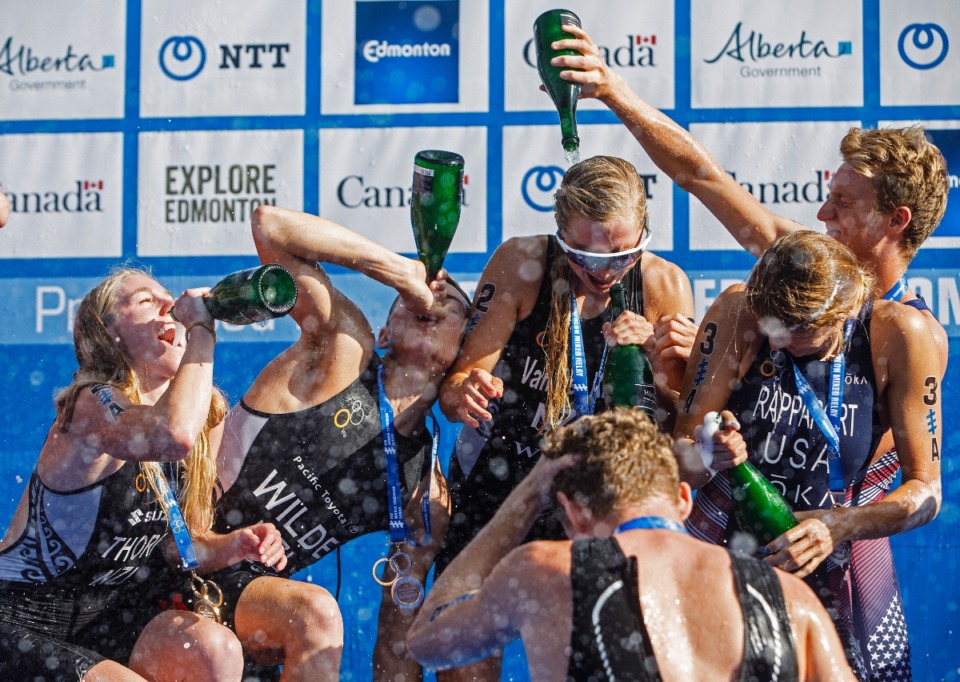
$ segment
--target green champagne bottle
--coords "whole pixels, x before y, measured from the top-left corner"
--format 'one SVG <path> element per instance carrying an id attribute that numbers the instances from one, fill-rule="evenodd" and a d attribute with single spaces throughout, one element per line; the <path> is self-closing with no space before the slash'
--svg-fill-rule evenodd
<path id="1" fill-rule="evenodd" d="M 731 487 L 734 514 L 741 529 L 754 537 L 761 546 L 767 544 L 791 528 L 797 525 L 797 521 L 787 501 L 765 476 L 748 460 L 728 470 L 728 475 Z M 722 420 L 716 412 L 709 412 L 705 416 L 701 434 L 698 440 L 698 447 L 709 447 L 709 458 L 712 462 L 712 446 L 713 434 L 720 428 Z M 710 468 L 705 456 L 705 464 Z"/>
<path id="2" fill-rule="evenodd" d="M 244 325 L 280 317 L 287 314 L 293 307 L 297 298 L 297 286 L 290 272 L 280 264 L 268 264 L 235 272 L 225 277 L 212 288 L 204 298 L 207 309 L 214 318 L 231 324 Z"/>
<path id="3" fill-rule="evenodd" d="M 561 126 L 562 142 L 568 161 L 575 163 L 579 161 L 579 140 L 577 128 L 576 111 L 581 86 L 559 78 L 562 69 L 549 64 L 554 57 L 564 55 L 579 55 L 575 50 L 555 50 L 550 46 L 555 41 L 574 37 L 561 29 L 564 24 L 581 26 L 580 19 L 571 10 L 555 9 L 542 13 L 534 23 L 534 39 L 537 57 L 537 66 L 541 81 L 558 111 Z"/>
<path id="4" fill-rule="evenodd" d="M 657 419 L 657 401 L 651 364 L 640 347 L 634 344 L 609 348 L 603 378 L 605 402 L 608 409 L 619 406 L 638 407 L 648 413 L 652 418 Z M 611 287 L 611 320 L 615 320 L 627 308 L 625 291 L 622 283 L 618 282 Z"/>
<path id="5" fill-rule="evenodd" d="M 734 505 L 734 512 L 741 529 L 755 537 L 760 545 L 765 545 L 798 524 L 788 503 L 766 477 L 748 460 L 728 470 Z"/>
<path id="6" fill-rule="evenodd" d="M 464 159 L 460 154 L 439 150 L 422 150 L 415 155 L 411 205 L 411 219 L 418 256 L 427 268 L 427 282 L 432 281 L 441 268 L 459 223 L 462 201 Z"/>

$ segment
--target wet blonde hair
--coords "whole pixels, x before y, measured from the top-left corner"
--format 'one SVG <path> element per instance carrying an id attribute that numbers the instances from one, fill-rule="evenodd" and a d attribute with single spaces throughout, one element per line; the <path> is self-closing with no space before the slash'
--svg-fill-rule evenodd
<path id="1" fill-rule="evenodd" d="M 544 456 L 553 459 L 569 454 L 578 455 L 578 463 L 556 475 L 552 489 L 554 494 L 558 491 L 588 507 L 596 518 L 603 518 L 613 510 L 644 503 L 652 497 L 663 496 L 673 499 L 677 498 L 679 483 L 677 462 L 672 450 L 672 439 L 660 431 L 657 423 L 642 410 L 620 407 L 601 414 L 582 418 L 545 435 L 542 450 Z"/>
<path id="2" fill-rule="evenodd" d="M 135 405 L 141 404 L 140 382 L 115 336 L 109 332 L 110 325 L 114 323 L 121 282 L 132 276 L 152 277 L 148 272 L 136 268 L 122 267 L 112 271 L 107 278 L 87 294 L 78 306 L 74 323 L 74 348 L 79 366 L 70 385 L 58 393 L 55 399 L 57 414 L 56 423 L 62 433 L 69 430 L 79 392 L 86 387 L 97 384 L 107 384 L 122 393 Z M 213 493 L 217 478 L 215 453 L 210 452 L 209 431 L 223 420 L 227 407 L 225 397 L 214 388 L 206 423 L 191 452 L 183 462 L 179 495 L 185 519 L 191 532 L 196 533 L 209 530 L 214 520 Z M 141 462 L 140 466 L 151 488 L 163 504 L 157 485 L 158 478 L 164 476 L 158 462 Z"/>
<path id="3" fill-rule="evenodd" d="M 773 318 L 788 329 L 818 329 L 840 324 L 849 317 L 855 317 L 870 295 L 875 278 L 861 266 L 850 249 L 831 237 L 808 230 L 799 230 L 778 239 L 762 256 L 751 272 L 746 287 L 746 305 L 757 319 Z"/>
<path id="4" fill-rule="evenodd" d="M 843 161 L 856 172 L 869 180 L 877 198 L 875 210 L 882 213 L 889 212 L 900 206 L 906 206 L 911 210 L 912 218 L 904 233 L 900 248 L 908 262 L 941 221 L 945 212 L 949 186 L 946 163 L 940 150 L 925 137 L 923 126 L 894 129 L 879 129 L 851 128 L 841 141 L 840 150 Z"/>
<path id="5" fill-rule="evenodd" d="M 595 156 L 570 167 L 554 197 L 554 212 L 559 234 L 563 234 L 572 216 L 578 215 L 595 222 L 603 222 L 618 218 L 635 220 L 642 230 L 647 226 L 647 200 L 645 187 L 635 167 L 624 159 L 608 156 Z M 548 381 L 544 423 L 540 427 L 541 432 L 555 427 L 563 421 L 571 409 L 569 394 L 572 382 L 569 355 L 569 333 L 571 310 L 570 296 L 575 284 L 575 275 L 562 253 L 557 253 L 548 275 L 552 284 L 550 311 L 547 324 L 549 342 L 546 348 L 546 367 Z"/>

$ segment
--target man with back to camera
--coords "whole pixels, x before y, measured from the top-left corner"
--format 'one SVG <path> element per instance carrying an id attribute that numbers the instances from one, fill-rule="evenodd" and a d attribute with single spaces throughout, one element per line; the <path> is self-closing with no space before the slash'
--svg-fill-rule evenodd
<path id="1" fill-rule="evenodd" d="M 563 426 L 547 434 L 540 460 L 475 539 L 453 561 L 435 583 L 409 633 L 407 643 L 411 654 L 428 668 L 457 667 L 490 655 L 517 637 L 523 639 L 531 680 L 686 679 L 854 680 L 831 620 L 813 592 L 799 579 L 760 562 L 692 538 L 682 528 L 692 503 L 690 486 L 679 481 L 671 440 L 642 411 L 621 408 Z M 564 524 L 572 541 L 538 541 L 519 546 L 540 510 L 551 504 L 551 490 L 565 515 Z"/>

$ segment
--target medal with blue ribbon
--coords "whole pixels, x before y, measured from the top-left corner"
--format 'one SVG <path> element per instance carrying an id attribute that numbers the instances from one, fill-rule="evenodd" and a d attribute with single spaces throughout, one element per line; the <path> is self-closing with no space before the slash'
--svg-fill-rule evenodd
<path id="1" fill-rule="evenodd" d="M 423 600 L 425 591 L 421 582 L 411 575 L 412 561 L 411 556 L 399 548 L 405 543 L 413 547 L 428 544 L 431 538 L 431 526 L 429 502 L 432 483 L 432 472 L 439 446 L 439 427 L 436 419 L 431 413 L 432 431 L 432 442 L 428 461 L 427 488 L 421 502 L 421 512 L 425 534 L 422 542 L 418 543 L 404 520 L 403 513 L 402 490 L 399 473 L 398 454 L 393 410 L 386 395 L 384 384 L 384 367 L 381 362 L 377 371 L 381 427 L 386 464 L 389 535 L 394 551 L 389 558 L 380 558 L 373 566 L 373 578 L 383 586 L 391 586 L 392 598 L 399 608 L 410 610 L 417 608 Z M 390 581 L 386 581 L 377 576 L 377 567 L 382 563 L 387 563 L 396 576 Z"/>
<path id="2" fill-rule="evenodd" d="M 574 413 L 573 417 L 592 415 L 601 389 L 608 348 L 605 342 L 599 366 L 589 395 L 586 388 L 588 384 L 586 362 L 581 322 L 575 293 L 571 291 L 570 347 L 571 357 L 571 373 L 573 385 Z"/>
<path id="3" fill-rule="evenodd" d="M 791 361 L 797 390 L 811 417 L 828 441 L 829 492 L 834 507 L 844 507 L 846 502 L 846 490 L 840 448 L 840 434 L 842 430 L 842 410 L 845 375 L 845 351 L 850 339 L 856 320 L 848 319 L 845 324 L 843 347 L 837 357 L 832 360 L 830 366 L 830 377 L 827 389 L 827 410 L 823 405 L 791 357 Z M 839 566 L 845 565 L 849 560 L 852 549 L 850 542 L 844 542 L 836 547 L 830 558 Z"/>
<path id="4" fill-rule="evenodd" d="M 164 472 L 154 477 L 157 490 L 167 514 L 169 526 L 181 558 L 181 569 L 191 573 L 191 589 L 196 599 L 192 609 L 199 615 L 213 620 L 219 624 L 223 622 L 219 611 L 225 601 L 222 591 L 215 582 L 201 577 L 195 571 L 200 565 L 189 531 L 174 491 L 177 487 L 173 466 L 168 463 L 163 466 Z"/>

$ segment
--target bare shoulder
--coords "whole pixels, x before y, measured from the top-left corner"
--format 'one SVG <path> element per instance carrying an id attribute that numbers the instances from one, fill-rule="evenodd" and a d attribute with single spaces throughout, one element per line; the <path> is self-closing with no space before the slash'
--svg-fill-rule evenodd
<path id="1" fill-rule="evenodd" d="M 870 335 L 881 347 L 889 343 L 894 348 L 908 347 L 918 344 L 924 344 L 929 349 L 936 341 L 934 330 L 928 319 L 928 315 L 912 307 L 898 302 L 883 300 L 878 300 L 873 302 L 873 312 L 870 327 Z"/>
<path id="2" fill-rule="evenodd" d="M 501 606 L 506 610 L 514 613 L 514 620 L 516 625 L 536 623 L 541 626 L 544 618 L 553 619 L 560 613 L 569 613 L 571 601 L 570 571 L 571 567 L 571 541 L 534 541 L 515 548 L 501 560 L 484 586 L 486 594 L 506 598 Z M 540 611 L 532 613 L 517 602 L 516 595 L 521 593 L 526 594 L 529 600 L 534 600 L 542 605 Z"/>
<path id="3" fill-rule="evenodd" d="M 540 282 L 544 275 L 548 238 L 547 234 L 538 236 L 518 237 L 510 238 L 497 247 L 484 271 L 484 280 L 489 276 L 496 277 L 504 281 L 513 280 L 528 285 L 534 282 Z"/>
<path id="4" fill-rule="evenodd" d="M 802 580 L 779 569 L 774 569 L 781 585 L 791 627 L 794 633 L 800 679 L 807 680 L 856 681 L 855 677 L 846 659 L 838 633 L 828 613 L 811 588 Z"/>
<path id="5" fill-rule="evenodd" d="M 115 387 L 103 384 L 95 384 L 79 389 L 69 422 L 63 429 L 59 423 L 53 424 L 38 457 L 37 470 L 41 475 L 44 483 L 57 489 L 74 490 L 93 482 L 105 471 L 105 467 L 117 466 L 118 460 L 107 453 L 119 448 L 129 449 L 133 445 L 128 433 L 124 433 L 118 424 L 119 417 L 126 410 L 134 406 L 128 397 Z"/>
<path id="6" fill-rule="evenodd" d="M 497 248 L 484 269 L 477 290 L 477 309 L 481 312 L 492 312 L 496 316 L 507 315 L 504 319 L 513 321 L 525 318 L 533 308 L 541 284 L 546 273 L 546 259 L 548 235 L 510 238 Z"/>
<path id="7" fill-rule="evenodd" d="M 508 587 L 508 594 L 515 594 L 517 589 L 522 589 L 529 593 L 550 595 L 551 600 L 562 597 L 565 589 L 569 593 L 569 578 L 571 563 L 571 541 L 534 541 L 516 547 L 501 560 L 491 576 L 498 586 L 497 593 Z"/>
<path id="8" fill-rule="evenodd" d="M 689 279 L 683 269 L 678 265 L 652 252 L 644 252 L 642 264 L 644 280 L 650 279 L 654 283 L 677 287 L 685 287 L 689 290 Z"/>
<path id="9" fill-rule="evenodd" d="M 641 261 L 645 306 L 648 319 L 656 320 L 665 315 L 677 313 L 690 317 L 694 315 L 692 290 L 689 280 L 684 270 L 674 263 L 650 252 L 645 252 Z"/>
<path id="10" fill-rule="evenodd" d="M 549 569 L 569 569 L 571 561 L 571 552 L 572 542 L 563 540 L 559 541 L 548 541 L 544 540 L 525 543 L 511 551 L 506 558 L 510 559 L 510 563 L 518 568 L 529 570 L 538 567 Z"/>
<path id="11" fill-rule="evenodd" d="M 746 321 L 754 319 L 747 306 L 747 292 L 745 283 L 737 283 L 726 288 L 716 299 L 709 309 L 710 316 L 714 319 L 730 320 L 739 324 Z"/>

